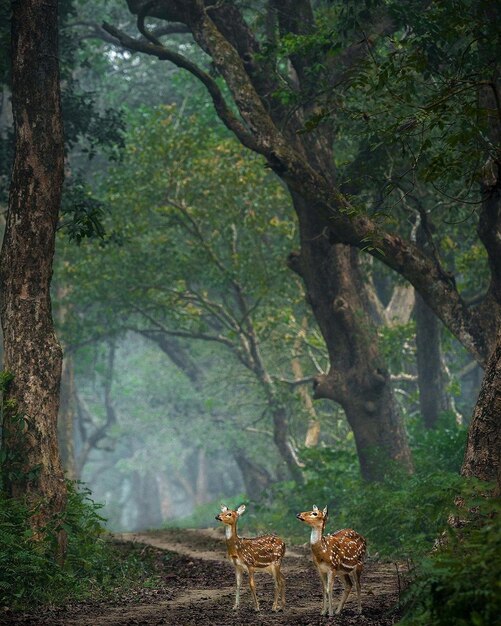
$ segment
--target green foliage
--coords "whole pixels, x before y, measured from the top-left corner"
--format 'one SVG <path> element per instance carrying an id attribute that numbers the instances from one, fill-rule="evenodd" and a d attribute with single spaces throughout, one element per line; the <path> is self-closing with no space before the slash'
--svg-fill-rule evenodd
<path id="1" fill-rule="evenodd" d="M 59 228 L 64 229 L 70 240 L 74 241 L 79 244 L 85 237 L 98 237 L 102 239 L 105 234 L 102 222 L 104 215 L 104 210 L 103 205 L 98 199 L 94 197 L 91 191 L 81 178 L 77 177 L 71 179 L 65 185 L 62 201 L 61 208 L 62 223 Z"/>
<path id="2" fill-rule="evenodd" d="M 499 499 L 482 498 L 477 496 L 469 496 L 463 509 L 456 511 L 466 523 L 457 529 L 449 528 L 443 544 L 439 549 L 421 560 L 414 574 L 415 578 L 404 596 L 405 616 L 401 623 L 407 626 L 450 626 L 490 626 L 498 622 L 501 611 L 501 529 L 500 521 L 501 505 Z M 479 487 L 485 492 L 485 484 Z"/>
<path id="3" fill-rule="evenodd" d="M 21 501 L 0 495 L 0 605 L 18 609 L 44 604 L 60 604 L 71 598 L 82 598 L 90 594 L 107 594 L 117 588 L 136 584 L 148 574 L 140 560 L 132 558 L 117 558 L 116 549 L 106 540 L 102 525 L 103 519 L 99 514 L 100 507 L 90 499 L 90 492 L 81 486 L 78 490 L 75 485 L 69 482 L 67 507 L 62 520 L 48 528 L 43 541 L 35 541 L 29 525 L 30 512 Z M 62 567 L 54 559 L 55 532 L 62 527 L 68 534 L 68 550 L 66 560 Z"/>
<path id="4" fill-rule="evenodd" d="M 408 370 L 415 363 L 415 348 L 414 344 L 415 332 L 415 322 L 412 321 L 405 324 L 400 324 L 392 326 L 382 326 L 378 331 L 381 352 L 390 371 L 397 373 Z"/>

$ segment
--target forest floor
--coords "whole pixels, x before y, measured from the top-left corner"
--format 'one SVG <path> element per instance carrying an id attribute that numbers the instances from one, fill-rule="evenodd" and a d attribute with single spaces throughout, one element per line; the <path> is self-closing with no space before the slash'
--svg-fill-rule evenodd
<path id="1" fill-rule="evenodd" d="M 31 613 L 0 615 L 0 624 L 59 626 L 161 626 L 165 625 L 188 626 L 220 626 L 226 622 L 233 625 L 272 626 L 385 626 L 398 623 L 399 613 L 395 610 L 401 578 L 401 568 L 392 563 L 384 563 L 368 559 L 362 579 L 362 616 L 357 613 L 356 594 L 352 592 L 341 614 L 332 618 L 320 617 L 321 591 L 319 578 L 312 564 L 308 546 L 294 546 L 288 549 L 283 562 L 283 572 L 286 579 L 286 594 L 287 606 L 284 612 L 272 613 L 273 587 L 272 577 L 264 572 L 255 576 L 261 611 L 257 614 L 252 608 L 247 579 L 243 581 L 239 612 L 232 611 L 235 589 L 233 568 L 227 559 L 222 528 L 203 530 L 166 530 L 141 533 L 116 535 L 116 539 L 128 550 L 132 541 L 136 551 L 146 559 L 153 559 L 158 575 L 154 586 L 122 592 L 115 597 L 96 601 L 89 600 L 61 607 L 50 607 Z M 335 596 L 341 595 L 341 585 L 338 580 L 335 585 Z"/>

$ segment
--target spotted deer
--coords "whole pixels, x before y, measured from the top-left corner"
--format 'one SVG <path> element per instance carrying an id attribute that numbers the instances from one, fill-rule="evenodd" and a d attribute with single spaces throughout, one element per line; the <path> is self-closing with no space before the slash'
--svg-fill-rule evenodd
<path id="1" fill-rule="evenodd" d="M 297 518 L 312 527 L 310 541 L 313 560 L 320 575 L 323 592 L 323 601 L 321 615 L 333 615 L 332 595 L 334 580 L 337 574 L 344 582 L 344 591 L 336 610 L 336 614 L 340 613 L 353 586 L 350 574 L 354 574 L 358 603 L 358 612 L 362 614 L 360 581 L 366 550 L 366 540 L 354 530 L 348 529 L 339 530 L 333 534 L 323 535 L 328 515 L 327 506 L 321 511 L 313 504 L 313 510 L 296 514 Z"/>
<path id="2" fill-rule="evenodd" d="M 255 570 L 269 571 L 273 576 L 275 584 L 275 592 L 272 610 L 277 611 L 285 609 L 285 581 L 281 571 L 281 562 L 285 552 L 285 543 L 278 537 L 274 535 L 265 535 L 254 538 L 242 538 L 237 535 L 237 523 L 239 518 L 245 511 L 245 505 L 241 505 L 235 511 L 221 504 L 221 512 L 215 518 L 225 524 L 225 533 L 228 556 L 235 568 L 236 580 L 236 595 L 233 610 L 239 609 L 241 583 L 243 572 L 247 572 L 249 576 L 249 585 L 255 610 L 259 612 L 259 603 L 257 598 L 254 577 Z"/>

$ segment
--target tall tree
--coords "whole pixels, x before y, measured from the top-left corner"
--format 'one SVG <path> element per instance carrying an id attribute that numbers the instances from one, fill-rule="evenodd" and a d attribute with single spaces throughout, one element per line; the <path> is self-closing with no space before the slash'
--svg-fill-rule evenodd
<path id="1" fill-rule="evenodd" d="M 11 380 L 3 396 L 2 465 L 3 490 L 11 497 L 25 498 L 33 511 L 31 523 L 36 534 L 64 511 L 66 500 L 66 489 L 57 446 L 57 421 L 62 352 L 54 332 L 51 308 L 50 289 L 56 232 L 64 173 L 64 145 L 60 98 L 58 49 L 58 1 L 27 0 L 13 3 L 12 24 L 12 101 L 16 142 L 7 219 L 1 255 L 1 318 L 4 335 L 4 368 Z M 64 534 L 59 532 L 59 549 L 64 552 Z"/>
<path id="2" fill-rule="evenodd" d="M 341 403 L 354 433 L 363 475 L 369 479 L 381 477 L 390 459 L 411 467 L 410 453 L 401 419 L 397 411 L 389 376 L 371 330 L 372 323 L 368 313 L 368 301 L 359 273 L 356 255 L 329 235 L 331 217 L 320 210 L 321 186 L 334 186 L 336 175 L 333 156 L 332 131 L 304 133 L 304 122 L 314 111 L 314 104 L 307 100 L 292 110 L 277 97 L 279 83 L 271 57 L 256 63 L 260 50 L 256 34 L 249 29 L 237 7 L 229 2 L 205 8 L 203 3 L 162 3 L 162 8 L 152 3 L 128 2 L 131 11 L 138 14 L 138 26 L 148 43 L 139 43 L 111 26 L 106 27 L 124 46 L 172 61 L 197 76 L 209 90 L 221 119 L 243 144 L 266 157 L 269 165 L 287 183 L 300 224 L 301 250 L 291 257 L 290 267 L 303 278 L 307 295 L 328 348 L 331 361 L 330 372 L 316 382 L 316 397 L 325 397 Z M 185 58 L 163 46 L 144 26 L 146 14 L 181 22 L 189 28 L 198 44 L 211 55 L 218 70 L 225 79 L 245 124 L 233 115 L 215 81 L 204 71 Z M 313 14 L 309 3 L 303 2 L 293 6 L 279 2 L 270 4 L 268 42 L 272 47 L 276 31 L 284 38 L 290 35 L 309 36 L 314 28 Z M 291 54 L 292 75 L 285 80 L 295 81 L 306 94 L 311 90 L 316 78 L 308 69 L 309 60 Z"/>
<path id="3" fill-rule="evenodd" d="M 412 239 L 386 228 L 377 217 L 354 205 L 341 191 L 327 164 L 331 162 L 333 138 L 328 121 L 335 119 L 343 97 L 341 88 L 355 68 L 383 35 L 400 31 L 396 39 L 396 50 L 406 49 L 403 57 L 381 46 L 388 61 L 375 80 L 384 83 L 396 58 L 399 72 L 403 58 L 413 70 L 404 74 L 406 87 L 414 80 L 424 62 L 420 50 L 425 47 L 425 67 L 432 61 L 434 72 L 443 72 L 443 55 L 456 55 L 447 66 L 450 70 L 434 91 L 430 102 L 411 102 L 410 107 L 426 117 L 436 115 L 428 127 L 443 129 L 444 106 L 451 115 L 459 95 L 468 94 L 468 111 L 474 110 L 479 122 L 468 138 L 486 147 L 495 177 L 494 187 L 499 187 L 499 156 L 495 144 L 485 143 L 485 109 L 474 105 L 471 97 L 484 77 L 494 94 L 499 94 L 498 78 L 490 72 L 497 36 L 492 29 L 497 12 L 489 2 L 463 3 L 463 10 L 447 24 L 443 7 L 430 3 L 424 12 L 419 3 L 391 4 L 376 3 L 374 11 L 356 11 L 350 2 L 348 9 L 355 17 L 351 33 L 359 38 L 353 44 L 343 44 L 343 38 L 332 34 L 332 19 L 337 19 L 336 8 L 324 7 L 323 29 L 316 24 L 312 4 L 308 1 L 275 0 L 265 4 L 266 20 L 265 44 L 244 18 L 243 11 L 234 3 L 196 0 L 152 2 L 128 0 L 129 10 L 138 16 L 138 27 L 145 39 L 134 39 L 110 26 L 105 28 L 125 46 L 170 61 L 197 76 L 208 89 L 220 118 L 245 146 L 264 155 L 269 165 L 301 201 L 295 202 L 300 221 L 316 227 L 302 230 L 310 239 L 302 239 L 304 259 L 308 245 L 325 238 L 332 246 L 341 243 L 364 249 L 410 281 L 429 306 L 480 363 L 485 363 L 494 346 L 500 311 L 497 237 L 488 236 L 482 225 L 489 221 L 489 232 L 499 232 L 501 220 L 499 202 L 484 203 L 480 212 L 479 236 L 490 264 L 491 280 L 488 290 L 471 304 L 464 299 L 453 277 L 437 256 L 428 257 Z M 234 116 L 215 80 L 191 61 L 164 45 L 144 27 L 146 15 L 187 26 L 198 46 L 210 56 L 218 72 L 224 79 L 241 117 Z M 402 125 L 403 129 L 415 128 L 421 118 L 411 114 Z M 472 55 L 473 66 L 464 63 L 472 46 L 486 53 Z M 461 45 L 454 49 L 449 46 L 452 36 L 461 36 Z M 428 37 L 431 26 L 441 34 L 439 42 Z M 457 137 L 449 136 L 448 146 L 458 145 Z M 438 84 L 428 80 L 421 68 L 422 83 Z M 364 380 L 377 381 L 377 371 Z M 405 38 L 412 43 L 406 48 L 400 44 Z M 286 98 L 291 105 L 284 109 L 284 84 Z M 277 46 L 277 22 L 280 39 Z M 463 81 L 457 82 L 458 70 Z M 360 30 L 366 33 L 360 41 Z"/>

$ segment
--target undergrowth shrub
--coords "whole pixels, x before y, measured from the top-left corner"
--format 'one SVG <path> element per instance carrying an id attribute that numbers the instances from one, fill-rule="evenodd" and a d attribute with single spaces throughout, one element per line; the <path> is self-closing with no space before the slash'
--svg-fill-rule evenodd
<path id="1" fill-rule="evenodd" d="M 68 535 L 68 550 L 64 565 L 59 565 L 54 558 L 55 529 L 48 529 L 44 541 L 35 543 L 29 524 L 29 511 L 20 501 L 0 496 L 0 604 L 17 610 L 43 604 L 60 604 L 70 599 L 80 599 L 92 593 L 107 594 L 116 588 L 129 586 L 149 575 L 142 561 L 133 557 L 117 557 L 116 549 L 106 538 L 102 525 L 103 519 L 99 514 L 100 506 L 90 499 L 90 493 L 86 488 L 69 483 L 67 508 L 62 523 Z"/>
<path id="2" fill-rule="evenodd" d="M 416 566 L 412 583 L 403 597 L 405 614 L 402 624 L 406 626 L 489 626 L 499 623 L 501 612 L 501 530 L 499 522 L 501 515 L 501 504 L 499 499 L 475 497 L 470 496 L 466 501 L 466 506 L 460 514 L 464 518 L 469 518 L 466 524 L 457 529 L 448 527 L 446 539 L 439 549 L 426 555 Z M 485 490 L 485 483 L 480 488 Z"/>

